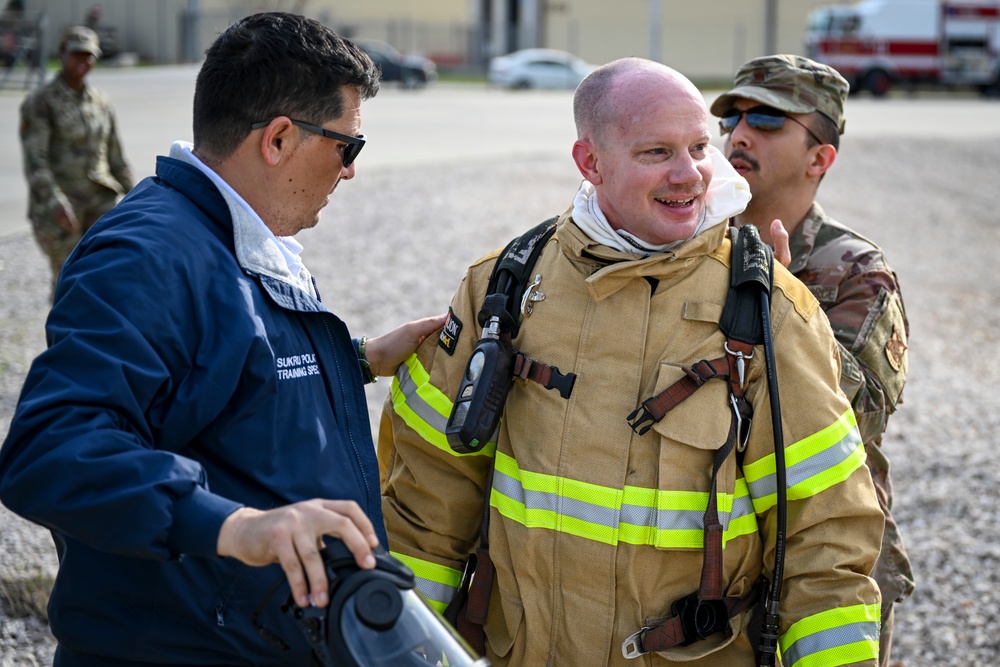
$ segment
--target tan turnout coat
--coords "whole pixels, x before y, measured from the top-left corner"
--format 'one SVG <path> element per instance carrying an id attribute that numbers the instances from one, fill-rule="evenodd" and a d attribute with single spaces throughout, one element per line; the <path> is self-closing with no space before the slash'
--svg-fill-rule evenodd
<path id="1" fill-rule="evenodd" d="M 732 618 L 730 630 L 686 646 L 625 661 L 620 648 L 625 637 L 669 614 L 672 602 L 697 590 L 702 566 L 702 516 L 706 506 L 714 451 L 725 443 L 731 417 L 727 382 L 712 379 L 642 437 L 631 430 L 625 418 L 644 400 L 681 378 L 682 366 L 722 356 L 725 339 L 719 327 L 729 281 L 730 243 L 722 224 L 669 252 L 639 260 L 588 240 L 566 213 L 535 266 L 544 300 L 536 301 L 513 344 L 525 355 L 578 376 L 569 400 L 533 382 L 515 379 L 496 443 L 477 455 L 455 455 L 444 440 L 444 425 L 467 361 L 481 331 L 476 319 L 497 252 L 470 267 L 451 304 L 453 320 L 441 335 L 453 354 L 437 339 L 428 340 L 399 371 L 385 409 L 379 441 L 384 513 L 392 551 L 415 570 L 421 591 L 441 608 L 447 603 L 465 559 L 478 540 L 485 473 L 495 458 L 497 471 L 491 492 L 490 549 L 497 571 L 486 630 L 487 654 L 493 665 L 667 665 L 672 661 L 723 666 L 754 664 L 745 632 L 749 613 Z M 787 666 L 815 651 L 832 648 L 844 661 L 875 665 L 879 592 L 868 575 L 878 555 L 883 523 L 850 406 L 838 386 L 839 364 L 830 324 L 805 286 L 776 264 L 771 314 L 789 479 L 788 538 L 780 627 Z M 725 530 L 724 564 L 726 595 L 744 597 L 761 574 L 770 576 L 774 560 L 773 440 L 762 346 L 748 366 L 747 396 L 755 415 L 742 471 L 731 455 L 720 471 L 718 492 Z M 853 648 L 835 646 L 846 627 Z"/>

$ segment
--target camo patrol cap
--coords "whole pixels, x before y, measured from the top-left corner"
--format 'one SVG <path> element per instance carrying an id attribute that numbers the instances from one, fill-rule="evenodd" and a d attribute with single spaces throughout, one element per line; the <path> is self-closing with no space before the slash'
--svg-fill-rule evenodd
<path id="1" fill-rule="evenodd" d="M 62 36 L 60 43 L 60 49 L 68 53 L 89 53 L 100 59 L 102 53 L 99 44 L 98 34 L 89 28 L 82 26 L 74 26 L 67 29 Z"/>
<path id="2" fill-rule="evenodd" d="M 734 88 L 718 97 L 711 106 L 711 112 L 718 117 L 731 108 L 735 98 L 747 98 L 790 113 L 809 113 L 816 111 L 831 119 L 842 135 L 845 127 L 844 105 L 849 89 L 849 84 L 835 69 L 807 58 L 795 55 L 773 55 L 754 59 L 741 66 L 735 77 Z"/>

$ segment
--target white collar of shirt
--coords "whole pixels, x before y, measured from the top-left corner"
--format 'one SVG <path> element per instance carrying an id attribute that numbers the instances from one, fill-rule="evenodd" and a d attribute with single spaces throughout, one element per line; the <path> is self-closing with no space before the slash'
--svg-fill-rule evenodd
<path id="1" fill-rule="evenodd" d="M 240 195 L 218 174 L 198 158 L 192 151 L 193 145 L 184 141 L 177 141 L 171 146 L 170 157 L 183 161 L 196 167 L 212 181 L 227 200 L 234 218 L 234 234 L 240 234 L 235 224 L 238 218 L 250 219 L 257 224 L 267 240 L 281 253 L 288 272 L 298 286 L 303 286 L 303 271 L 308 279 L 308 291 L 312 293 L 311 280 L 299 256 L 304 247 L 292 237 L 278 237 L 269 229 L 260 217 Z M 286 276 L 277 275 L 278 279 Z"/>

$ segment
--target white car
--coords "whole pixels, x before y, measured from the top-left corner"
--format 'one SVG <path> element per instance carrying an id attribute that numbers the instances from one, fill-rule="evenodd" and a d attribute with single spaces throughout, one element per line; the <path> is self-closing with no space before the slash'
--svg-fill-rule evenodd
<path id="1" fill-rule="evenodd" d="M 506 55 L 491 58 L 488 77 L 491 84 L 514 89 L 536 88 L 557 89 L 575 89 L 586 75 L 597 67 L 572 54 L 557 49 L 521 49 Z"/>

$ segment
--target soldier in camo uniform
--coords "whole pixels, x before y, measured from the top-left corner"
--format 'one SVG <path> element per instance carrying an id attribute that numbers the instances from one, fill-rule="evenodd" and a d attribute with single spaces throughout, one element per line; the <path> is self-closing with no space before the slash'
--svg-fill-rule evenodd
<path id="1" fill-rule="evenodd" d="M 765 240 L 772 241 L 772 222 L 779 218 L 787 231 L 791 258 L 789 269 L 808 286 L 828 316 L 839 345 L 842 366 L 841 387 L 851 401 L 866 448 L 868 464 L 886 520 L 881 554 L 872 574 L 882 592 L 881 666 L 889 665 L 894 603 L 905 599 L 914 589 L 913 573 L 900 533 L 891 513 L 892 491 L 888 460 L 880 447 L 888 416 L 900 405 L 907 371 L 907 346 L 908 324 L 897 279 L 880 248 L 871 241 L 827 216 L 814 199 L 823 175 L 833 166 L 845 124 L 844 107 L 849 85 L 834 69 L 799 56 L 778 55 L 753 59 L 737 71 L 734 88 L 716 99 L 711 108 L 725 137 L 725 152 L 731 163 L 749 182 L 753 199 L 743 213 L 735 218 L 735 225 L 756 224 Z M 779 226 L 773 230 L 776 238 L 784 234 Z"/>
<path id="2" fill-rule="evenodd" d="M 51 261 L 53 290 L 63 263 L 85 232 L 133 186 L 132 175 L 123 155 L 110 102 L 106 94 L 87 83 L 85 77 L 101 54 L 97 34 L 85 27 L 72 27 L 65 32 L 60 43 L 61 71 L 52 81 L 27 97 L 21 106 L 20 135 L 29 190 L 28 214 L 37 241 Z"/>

